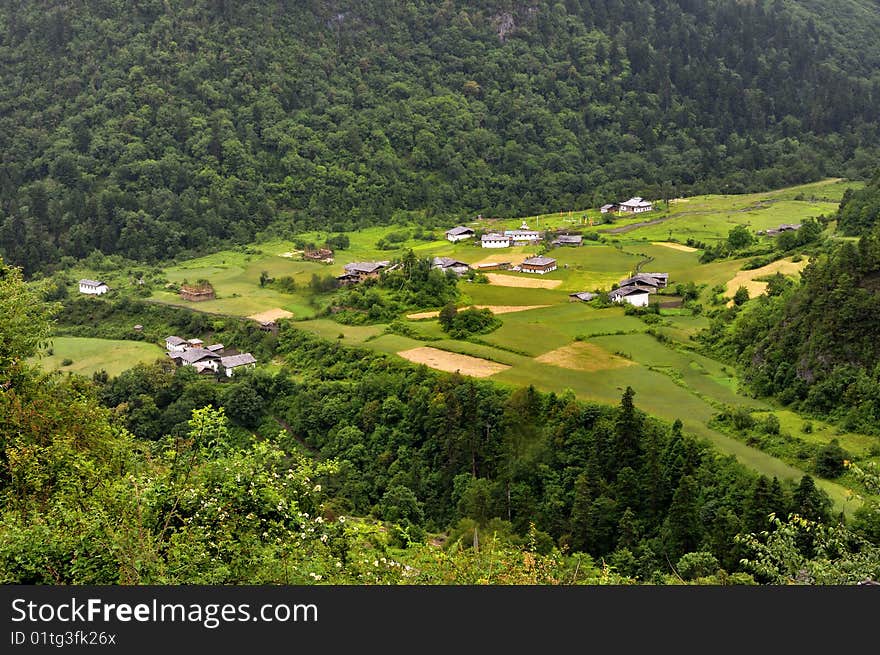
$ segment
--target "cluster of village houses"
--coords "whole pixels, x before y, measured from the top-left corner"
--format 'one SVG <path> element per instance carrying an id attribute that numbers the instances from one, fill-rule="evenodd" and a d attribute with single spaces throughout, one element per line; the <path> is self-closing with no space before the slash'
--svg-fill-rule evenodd
<path id="1" fill-rule="evenodd" d="M 236 371 L 246 368 L 255 368 L 257 359 L 250 353 L 226 354 L 226 350 L 223 344 L 214 344 L 206 346 L 202 340 L 196 338 L 185 340 L 177 336 L 167 336 L 165 342 L 168 356 L 179 366 L 190 366 L 200 373 L 221 373 L 231 378 Z"/>

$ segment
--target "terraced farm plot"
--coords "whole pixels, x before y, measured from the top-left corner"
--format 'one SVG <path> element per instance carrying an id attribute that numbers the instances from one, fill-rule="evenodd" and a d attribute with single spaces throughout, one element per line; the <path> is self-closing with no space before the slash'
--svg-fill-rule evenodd
<path id="1" fill-rule="evenodd" d="M 521 277 L 512 275 L 493 273 L 487 273 L 486 276 L 492 285 L 517 288 L 530 288 L 553 289 L 562 285 L 562 280 L 555 279 L 533 278 Z"/>
<path id="2" fill-rule="evenodd" d="M 546 307 L 550 305 L 528 305 L 524 306 L 502 305 L 470 305 L 472 306 L 459 308 L 459 311 L 469 308 L 484 309 L 489 309 L 495 315 L 519 312 Z M 439 316 L 439 311 L 430 311 L 426 312 L 420 312 L 406 315 L 408 319 L 415 320 L 435 318 Z"/>
<path id="3" fill-rule="evenodd" d="M 766 276 L 772 275 L 778 272 L 784 275 L 795 275 L 801 272 L 809 263 L 806 258 L 797 263 L 790 260 L 780 260 L 756 269 L 739 271 L 726 285 L 726 294 L 733 297 L 739 287 L 743 286 L 748 290 L 750 298 L 754 298 L 764 293 L 769 283 L 755 279 Z M 732 299 L 727 306 L 732 305 Z"/>
<path id="4" fill-rule="evenodd" d="M 574 370 L 592 372 L 622 368 L 634 365 L 632 361 L 612 354 L 594 344 L 585 342 L 576 342 L 571 344 L 543 354 L 535 358 L 536 362 Z"/>
<path id="5" fill-rule="evenodd" d="M 269 322 L 285 318 L 290 318 L 294 316 L 294 314 L 286 310 L 279 308 L 273 309 L 249 316 L 250 319 L 261 322 Z"/>
<path id="6" fill-rule="evenodd" d="M 430 347 L 419 347 L 398 352 L 399 356 L 418 364 L 423 364 L 435 369 L 448 372 L 456 372 L 473 377 L 488 377 L 510 368 L 509 366 L 495 362 L 466 355 L 445 351 Z"/>
<path id="7" fill-rule="evenodd" d="M 647 328 L 643 322 L 633 316 L 625 316 L 622 309 L 617 307 L 597 310 L 583 303 L 564 303 L 541 309 L 504 316 L 502 326 L 487 335 L 481 335 L 480 340 L 503 349 L 508 349 L 534 357 L 569 344 L 577 337 L 587 337 L 598 334 L 609 334 L 619 332 L 643 331 Z"/>
<path id="8" fill-rule="evenodd" d="M 684 252 L 697 252 L 699 249 L 677 243 L 669 242 L 653 242 L 652 245 L 665 247 Z"/>
<path id="9" fill-rule="evenodd" d="M 94 338 L 56 336 L 52 338 L 53 355 L 45 355 L 34 360 L 46 371 L 60 370 L 73 372 L 88 376 L 103 369 L 112 377 L 142 362 L 149 363 L 161 358 L 167 358 L 164 351 L 157 345 L 152 343 L 122 340 L 113 340 Z M 69 358 L 73 363 L 63 367 L 62 362 Z"/>

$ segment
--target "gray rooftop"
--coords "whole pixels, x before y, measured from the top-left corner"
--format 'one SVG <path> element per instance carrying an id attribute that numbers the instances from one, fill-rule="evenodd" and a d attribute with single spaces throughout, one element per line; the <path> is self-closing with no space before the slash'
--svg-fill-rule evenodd
<path id="1" fill-rule="evenodd" d="M 619 297 L 624 297 L 637 294 L 650 294 L 653 290 L 653 288 L 635 285 L 627 285 L 614 290 L 609 293 L 609 298 L 612 300 Z"/>
<path id="2" fill-rule="evenodd" d="M 456 236 L 463 234 L 470 233 L 474 233 L 474 229 L 463 226 L 457 226 L 446 231 L 446 234 Z"/>
<path id="3" fill-rule="evenodd" d="M 597 294 L 590 292 L 581 292 L 577 293 L 569 294 L 571 297 L 575 297 L 583 301 L 589 301 L 595 299 L 597 296 Z"/>
<path id="4" fill-rule="evenodd" d="M 184 363 L 191 364 L 204 359 L 216 359 L 220 358 L 217 354 L 203 348 L 193 348 L 179 353 L 175 353 L 171 356 L 174 358 L 180 358 Z"/>
<path id="5" fill-rule="evenodd" d="M 180 345 L 188 342 L 177 336 L 170 336 L 165 339 L 166 343 L 173 345 Z"/>
<path id="6" fill-rule="evenodd" d="M 251 353 L 244 353 L 236 355 L 228 356 L 219 358 L 221 365 L 225 368 L 232 368 L 244 365 L 255 364 L 257 361 Z"/>
<path id="7" fill-rule="evenodd" d="M 621 287 L 635 285 L 642 285 L 655 287 L 659 287 L 662 283 L 657 277 L 645 274 L 639 274 L 623 280 L 619 283 Z"/>
<path id="8" fill-rule="evenodd" d="M 556 263 L 556 259 L 549 257 L 539 256 L 528 258 L 522 262 L 523 265 L 527 264 L 531 265 L 542 266 Z"/>
<path id="9" fill-rule="evenodd" d="M 390 262 L 388 261 L 378 261 L 376 262 L 354 262 L 344 265 L 344 270 L 348 273 L 367 273 L 365 274 L 373 273 L 388 266 Z"/>
<path id="10" fill-rule="evenodd" d="M 104 285 L 105 283 L 101 281 L 86 279 L 82 279 L 78 281 L 80 285 L 97 286 Z"/>
<path id="11" fill-rule="evenodd" d="M 440 267 L 445 268 L 457 266 L 463 266 L 470 267 L 467 263 L 448 257 L 434 257 L 433 260 L 432 265 L 436 267 Z"/>

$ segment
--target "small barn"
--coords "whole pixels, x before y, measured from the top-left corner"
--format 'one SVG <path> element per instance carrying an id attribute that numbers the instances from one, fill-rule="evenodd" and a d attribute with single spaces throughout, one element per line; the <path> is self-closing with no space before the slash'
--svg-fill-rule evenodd
<path id="1" fill-rule="evenodd" d="M 182 284 L 179 292 L 181 297 L 185 300 L 196 302 L 211 300 L 215 298 L 215 292 L 211 284 L 207 281 L 200 281 L 195 284 Z"/>

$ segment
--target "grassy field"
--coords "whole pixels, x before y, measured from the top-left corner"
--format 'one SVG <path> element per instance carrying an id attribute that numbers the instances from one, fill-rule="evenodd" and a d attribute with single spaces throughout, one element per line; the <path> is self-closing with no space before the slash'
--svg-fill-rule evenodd
<path id="1" fill-rule="evenodd" d="M 51 371 L 57 370 L 73 372 L 88 376 L 103 369 L 112 377 L 140 362 L 152 362 L 160 358 L 166 357 L 165 352 L 156 344 L 142 342 L 73 337 L 53 337 L 52 342 L 52 355 L 47 354 L 34 360 L 38 362 L 44 370 Z M 69 358 L 73 363 L 62 367 L 62 362 Z"/>

